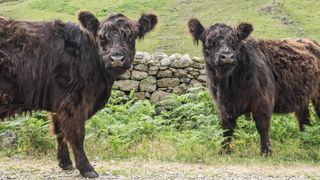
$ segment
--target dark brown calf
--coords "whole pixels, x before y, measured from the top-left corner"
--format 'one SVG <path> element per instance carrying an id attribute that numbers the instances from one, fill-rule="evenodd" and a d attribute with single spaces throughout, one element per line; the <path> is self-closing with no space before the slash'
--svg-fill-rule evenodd
<path id="1" fill-rule="evenodd" d="M 223 144 L 223 147 L 226 152 L 230 151 L 229 146 L 236 124 L 236 120 L 240 115 L 251 113 L 254 120 L 261 139 L 261 154 L 267 154 L 271 153 L 268 130 L 269 132 L 270 122 L 272 113 L 286 113 L 295 112 L 301 132 L 305 125 L 310 125 L 308 105 L 311 100 L 314 105 L 318 116 L 320 116 L 320 96 L 319 92 L 320 78 L 320 46 L 316 41 L 307 39 L 264 40 L 247 39 L 253 29 L 251 24 L 242 23 L 235 29 L 224 24 L 215 24 L 205 29 L 197 19 L 191 19 L 188 23 L 189 29 L 196 42 L 201 41 L 203 46 L 203 54 L 205 58 L 208 83 L 208 87 L 219 109 L 221 117 L 221 122 L 226 140 Z"/>
<path id="2" fill-rule="evenodd" d="M 84 127 L 85 121 L 102 108 L 108 100 L 114 80 L 131 66 L 135 53 L 135 39 L 142 39 L 144 35 L 153 29 L 157 22 L 157 17 L 152 14 L 143 14 L 138 21 L 134 21 L 121 14 L 113 15 L 100 22 L 91 12 L 81 12 L 78 17 L 81 25 L 70 23 L 63 23 L 59 21 L 47 22 L 37 22 L 15 21 L 0 17 L 0 118 L 2 119 L 18 113 L 35 110 L 45 110 L 53 112 L 53 128 L 57 138 L 57 142 L 59 166 L 64 169 L 72 169 L 72 163 L 69 156 L 68 143 L 73 150 L 76 166 L 84 177 L 97 177 L 98 175 L 90 164 L 85 153 L 83 146 L 85 131 Z"/>

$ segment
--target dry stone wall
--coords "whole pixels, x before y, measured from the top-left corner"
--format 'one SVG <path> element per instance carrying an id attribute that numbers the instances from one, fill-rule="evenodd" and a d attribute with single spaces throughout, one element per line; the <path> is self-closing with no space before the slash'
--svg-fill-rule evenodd
<path id="1" fill-rule="evenodd" d="M 135 91 L 135 96 L 140 99 L 149 99 L 155 103 L 164 99 L 169 95 L 173 93 L 178 94 L 184 94 L 188 88 L 197 85 L 205 86 L 206 80 L 203 58 L 195 57 L 191 57 L 187 54 L 183 55 L 179 54 L 174 54 L 170 56 L 166 54 L 157 52 L 152 54 L 144 52 L 137 52 L 131 69 L 124 74 L 115 82 L 114 87 L 115 88 L 127 93 L 134 89 Z"/>

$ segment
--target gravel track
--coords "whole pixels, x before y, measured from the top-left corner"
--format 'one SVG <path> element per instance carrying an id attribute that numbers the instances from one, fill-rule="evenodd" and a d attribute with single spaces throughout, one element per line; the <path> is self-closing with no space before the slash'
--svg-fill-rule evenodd
<path id="1" fill-rule="evenodd" d="M 102 161 L 92 162 L 100 176 L 98 179 L 264 179 L 286 179 L 290 180 L 313 179 L 320 179 L 320 166 L 315 166 L 299 164 L 289 165 L 264 165 L 260 164 L 244 165 L 213 165 L 191 164 L 159 162 L 147 161 L 131 160 L 129 161 Z M 58 168 L 56 162 L 52 160 L 24 159 L 2 158 L 0 161 L 0 180 L 13 179 L 82 179 L 77 170 L 63 171 Z"/>

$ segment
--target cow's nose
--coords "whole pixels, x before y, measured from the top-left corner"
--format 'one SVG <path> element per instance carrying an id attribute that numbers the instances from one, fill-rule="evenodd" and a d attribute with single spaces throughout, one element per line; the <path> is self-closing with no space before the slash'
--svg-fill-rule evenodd
<path id="1" fill-rule="evenodd" d="M 222 53 L 220 56 L 221 63 L 224 64 L 234 64 L 235 60 L 235 55 L 232 53 Z"/>
<path id="2" fill-rule="evenodd" d="M 125 57 L 121 55 L 112 55 L 110 58 L 110 62 L 111 60 L 112 67 L 122 67 L 125 61 Z"/>

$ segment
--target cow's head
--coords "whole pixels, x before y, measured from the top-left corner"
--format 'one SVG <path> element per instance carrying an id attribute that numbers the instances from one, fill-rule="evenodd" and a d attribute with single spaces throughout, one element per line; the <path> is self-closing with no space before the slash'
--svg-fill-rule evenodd
<path id="1" fill-rule="evenodd" d="M 154 28 L 157 23 L 157 16 L 153 14 L 143 14 L 138 21 L 134 21 L 122 14 L 112 15 L 104 20 L 100 21 L 91 13 L 86 11 L 84 12 L 80 12 L 78 17 L 81 24 L 86 30 L 93 34 L 99 46 L 100 56 L 101 54 L 106 69 L 114 72 L 120 74 L 124 72 L 131 67 L 131 64 L 134 58 L 135 52 L 135 43 L 136 39 L 143 39 L 144 36 Z"/>
<path id="2" fill-rule="evenodd" d="M 203 52 L 207 65 L 211 67 L 216 69 L 221 75 L 232 72 L 232 71 L 238 62 L 237 58 L 239 53 L 239 48 L 242 43 L 250 34 L 253 30 L 252 24 L 243 23 L 239 24 L 237 28 L 233 28 L 224 24 L 218 23 L 206 28 L 203 27 L 199 20 L 194 18 L 189 20 L 188 24 L 189 30 L 192 35 L 194 39 L 194 42 L 198 44 L 199 39 L 202 43 L 203 47 Z"/>

